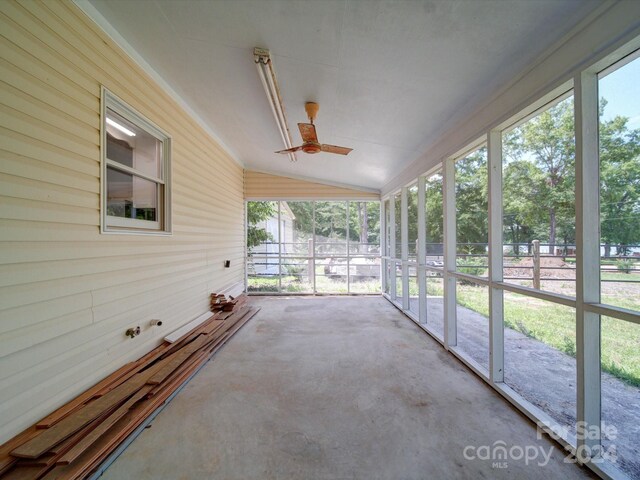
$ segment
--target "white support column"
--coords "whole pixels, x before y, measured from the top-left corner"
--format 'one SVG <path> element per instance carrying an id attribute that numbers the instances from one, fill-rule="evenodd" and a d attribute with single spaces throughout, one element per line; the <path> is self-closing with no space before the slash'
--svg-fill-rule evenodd
<path id="1" fill-rule="evenodd" d="M 583 303 L 600 303 L 600 258 L 599 185 L 598 92 L 598 82 L 596 73 L 582 72 L 574 78 L 576 150 L 575 158 L 576 174 L 576 356 L 577 366 L 577 390 L 578 452 L 588 455 L 589 451 L 600 444 L 600 438 L 584 438 L 588 429 L 599 431 L 601 424 L 600 320 L 599 314 L 585 311 Z"/>
<path id="2" fill-rule="evenodd" d="M 281 202 L 279 201 L 277 202 L 278 206 L 278 254 L 278 293 L 282 293 L 282 287 L 281 283 L 282 275 L 282 243 L 281 220 Z"/>
<path id="3" fill-rule="evenodd" d="M 503 223 L 502 200 L 502 135 L 500 131 L 490 131 L 488 135 L 488 176 L 489 198 L 489 277 L 491 284 L 489 290 L 489 338 L 490 364 L 489 368 L 490 380 L 495 383 L 504 381 L 504 326 L 503 289 L 493 287 L 493 282 L 501 282 L 503 278 Z"/>
<path id="4" fill-rule="evenodd" d="M 350 206 L 351 202 L 347 200 L 346 205 L 346 258 L 347 270 L 346 274 L 347 280 L 347 293 L 349 294 L 351 291 L 351 286 L 350 263 L 350 233 L 349 229 L 350 225 Z"/>
<path id="5" fill-rule="evenodd" d="M 409 310 L 409 293 L 408 260 L 408 198 L 407 200 L 408 191 L 408 187 L 403 187 L 401 191 L 401 242 L 402 276 L 402 307 L 404 311 Z"/>
<path id="6" fill-rule="evenodd" d="M 387 251 L 387 228 L 386 215 L 384 207 L 384 200 L 381 200 L 379 205 L 380 215 L 380 256 L 385 258 Z M 380 263 L 380 268 L 381 290 L 384 293 L 386 289 L 387 282 L 386 273 L 386 262 L 383 258 Z"/>
<path id="7" fill-rule="evenodd" d="M 248 274 L 249 270 L 248 266 L 249 260 L 249 250 L 247 246 L 248 232 L 248 203 L 246 200 L 244 203 L 244 260 L 245 258 L 244 267 L 244 291 L 247 292 L 249 287 L 248 282 Z"/>
<path id="8" fill-rule="evenodd" d="M 456 210 L 455 187 L 455 165 L 453 159 L 446 159 L 443 163 L 443 173 L 444 195 L 443 204 L 444 226 L 444 344 L 447 349 L 451 346 L 457 346 L 456 297 L 456 279 L 448 272 L 455 272 L 456 268 Z"/>
<path id="9" fill-rule="evenodd" d="M 396 230 L 395 207 L 395 195 L 391 194 L 389 202 L 389 217 L 390 229 L 389 236 L 390 246 L 389 257 L 395 260 L 396 254 Z M 390 297 L 394 302 L 396 299 L 396 265 L 395 261 L 392 261 L 390 267 L 390 275 L 389 279 L 390 285 Z"/>
<path id="10" fill-rule="evenodd" d="M 426 272 L 425 268 L 426 260 L 426 222 L 425 199 L 426 195 L 425 186 L 426 179 L 423 175 L 418 178 L 417 206 L 418 210 L 417 223 L 418 235 L 417 250 L 416 255 L 419 298 L 418 318 L 420 323 L 427 324 L 427 302 L 426 279 Z"/>
<path id="11" fill-rule="evenodd" d="M 315 295 L 317 293 L 316 280 L 316 232 L 316 220 L 315 211 L 316 201 L 313 201 L 312 204 L 313 231 L 313 243 L 312 258 L 310 261 L 310 268 L 313 268 L 313 291 Z"/>

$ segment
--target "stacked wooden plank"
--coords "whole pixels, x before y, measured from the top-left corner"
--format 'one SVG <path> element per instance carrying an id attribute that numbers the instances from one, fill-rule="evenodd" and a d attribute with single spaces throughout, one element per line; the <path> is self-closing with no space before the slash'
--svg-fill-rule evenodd
<path id="1" fill-rule="evenodd" d="M 218 312 L 173 343 L 166 342 L 139 359 L 124 366 L 97 384 L 0 447 L 0 479 L 38 480 L 75 479 L 84 478 L 97 468 L 146 418 L 163 405 L 172 394 L 260 309 L 246 305 L 246 297 L 233 300 L 235 309 L 231 312 Z"/>
<path id="2" fill-rule="evenodd" d="M 212 293 L 210 296 L 210 310 L 214 312 L 221 311 L 229 312 L 233 310 L 237 302 L 238 301 L 231 296 L 227 299 L 224 294 L 220 294 Z"/>

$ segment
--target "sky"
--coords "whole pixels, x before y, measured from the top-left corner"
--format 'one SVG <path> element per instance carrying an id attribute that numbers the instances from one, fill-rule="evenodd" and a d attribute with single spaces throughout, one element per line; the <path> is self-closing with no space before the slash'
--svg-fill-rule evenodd
<path id="1" fill-rule="evenodd" d="M 608 120 L 618 115 L 629 117 L 628 127 L 635 129 L 640 128 L 640 58 L 636 58 L 635 60 L 600 79 L 599 84 L 599 94 L 600 98 L 604 97 L 608 102 L 604 112 L 603 119 Z"/>

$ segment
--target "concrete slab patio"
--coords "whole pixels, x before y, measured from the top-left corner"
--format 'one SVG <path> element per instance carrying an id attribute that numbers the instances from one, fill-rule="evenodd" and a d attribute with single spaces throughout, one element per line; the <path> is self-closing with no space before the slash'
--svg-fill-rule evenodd
<path id="1" fill-rule="evenodd" d="M 503 478 L 536 479 L 561 478 L 567 479 L 592 478 L 588 470 L 564 462 L 565 453 L 548 438 L 537 439 L 535 426 L 388 302 L 380 297 L 255 297 L 251 300 L 264 308 L 217 354 L 104 474 L 105 479 L 350 479 Z M 537 458 L 528 461 L 512 457 L 500 464 L 477 458 L 481 446 L 490 451 L 497 443 L 538 452 Z"/>

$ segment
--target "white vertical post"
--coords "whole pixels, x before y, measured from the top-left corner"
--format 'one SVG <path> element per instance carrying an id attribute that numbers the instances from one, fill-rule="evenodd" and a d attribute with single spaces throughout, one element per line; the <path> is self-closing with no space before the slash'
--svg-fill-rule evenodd
<path id="1" fill-rule="evenodd" d="M 409 310 L 409 279 L 408 256 L 408 198 L 407 200 L 408 191 L 408 187 L 403 187 L 401 191 L 401 243 L 402 277 L 402 295 L 402 306 L 403 310 Z"/>
<path id="2" fill-rule="evenodd" d="M 247 247 L 248 239 L 248 203 L 249 202 L 245 201 L 244 210 L 244 221 L 245 225 L 244 232 L 244 252 L 245 256 L 244 269 L 244 291 L 248 293 L 248 274 L 249 270 L 248 266 L 249 260 L 249 248 Z"/>
<path id="3" fill-rule="evenodd" d="M 423 324 L 427 324 L 427 302 L 426 279 L 426 272 L 425 268 L 426 260 L 426 220 L 425 201 L 426 193 L 425 189 L 426 177 L 420 176 L 418 180 L 417 206 L 418 210 L 417 223 L 418 235 L 417 250 L 416 254 L 418 287 L 419 296 L 418 321 Z"/>
<path id="4" fill-rule="evenodd" d="M 490 281 L 489 294 L 489 341 L 490 363 L 489 367 L 490 380 L 495 383 L 504 381 L 504 329 L 503 290 L 494 286 L 492 282 L 501 282 L 503 278 L 503 224 L 502 201 L 502 135 L 500 131 L 490 131 L 488 135 L 488 177 L 489 199 L 489 277 Z"/>
<path id="5" fill-rule="evenodd" d="M 351 290 L 350 286 L 351 282 L 350 267 L 350 228 L 349 230 L 350 224 L 350 201 L 346 201 L 346 256 L 347 270 L 346 274 L 347 286 L 347 293 L 349 294 Z"/>
<path id="6" fill-rule="evenodd" d="M 315 252 L 316 246 L 316 220 L 315 211 L 316 201 L 312 201 L 313 208 L 312 206 L 313 229 L 313 257 L 311 261 L 313 270 L 313 288 L 314 296 L 317 292 L 316 281 L 316 256 Z"/>
<path id="7" fill-rule="evenodd" d="M 443 204 L 444 226 L 444 342 L 445 348 L 457 345 L 456 298 L 456 278 L 449 272 L 455 272 L 456 268 L 456 210 L 455 187 L 455 164 L 453 159 L 446 159 L 443 163 L 443 175 L 444 195 Z"/>
<path id="8" fill-rule="evenodd" d="M 389 236 L 390 246 L 389 255 L 390 259 L 395 259 L 391 261 L 390 272 L 390 297 L 394 302 L 396 299 L 396 294 L 397 290 L 396 285 L 396 264 L 395 260 L 396 254 L 396 232 L 395 205 L 395 195 L 391 194 L 389 202 L 389 219 L 390 227 Z"/>
<path id="9" fill-rule="evenodd" d="M 384 293 L 386 289 L 387 284 L 386 269 L 386 265 L 387 261 L 383 259 L 385 258 L 387 251 L 387 230 L 386 213 L 384 207 L 384 200 L 381 200 L 379 204 L 380 218 L 380 255 L 381 259 L 380 266 L 381 291 Z"/>
<path id="10" fill-rule="evenodd" d="M 281 220 L 281 202 L 279 201 L 277 202 L 278 206 L 278 271 L 278 293 L 282 293 L 282 287 L 281 283 L 282 277 L 282 243 Z"/>
<path id="11" fill-rule="evenodd" d="M 599 174 L 598 103 L 598 85 L 597 74 L 590 72 L 580 72 L 574 79 L 576 151 L 575 157 L 576 173 L 576 350 L 577 374 L 577 445 L 580 458 L 588 457 L 600 443 L 600 436 L 585 435 L 589 431 L 599 432 L 601 424 L 600 343 L 600 315 L 584 310 L 584 303 L 600 303 L 600 283 Z"/>

